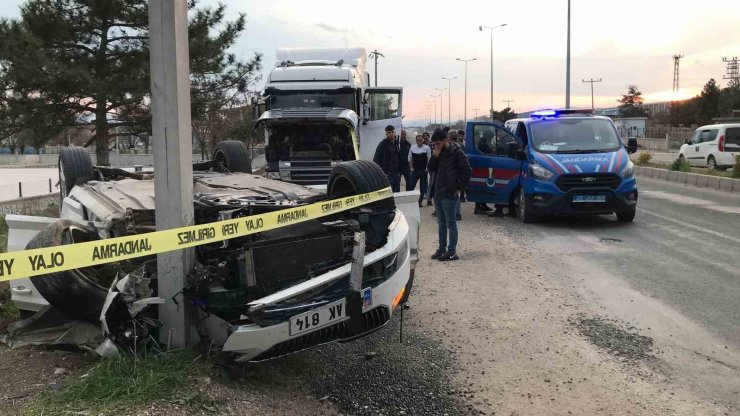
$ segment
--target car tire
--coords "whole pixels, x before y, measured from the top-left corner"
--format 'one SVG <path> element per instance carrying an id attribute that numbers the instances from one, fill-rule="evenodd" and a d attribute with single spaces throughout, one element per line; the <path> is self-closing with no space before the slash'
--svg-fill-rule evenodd
<path id="1" fill-rule="evenodd" d="M 632 209 L 634 210 L 625 211 L 621 211 L 616 213 L 618 221 L 621 222 L 632 222 L 635 216 L 636 212 L 636 210 Z"/>
<path id="2" fill-rule="evenodd" d="M 105 265 L 52 273 L 38 276 L 33 278 L 33 284 L 41 295 L 51 304 L 71 318 L 98 321 L 108 291 L 108 287 L 96 282 L 92 277 L 106 270 Z M 93 241 L 99 239 L 96 233 L 72 221 L 66 220 L 58 220 L 44 228 L 26 245 L 26 249 L 31 249 L 53 247 L 85 241 Z M 115 270 L 110 276 L 111 282 L 115 275 Z"/>
<path id="3" fill-rule="evenodd" d="M 213 155 L 213 160 L 218 162 L 230 172 L 252 173 L 250 153 L 245 143 L 237 140 L 225 140 L 217 143 Z"/>
<path id="4" fill-rule="evenodd" d="M 327 187 L 327 192 L 330 197 L 337 198 L 367 193 L 391 187 L 387 177 L 380 167 L 374 162 L 366 160 L 355 160 L 343 162 L 337 165 L 332 169 Z M 395 207 L 394 201 L 392 195 L 387 198 L 369 205 L 379 207 Z"/>
<path id="5" fill-rule="evenodd" d="M 69 195 L 74 186 L 82 184 L 94 179 L 93 165 L 89 153 L 86 149 L 79 147 L 69 147 L 61 149 L 58 161 L 58 167 L 60 195 L 60 206 L 65 197 Z"/>
<path id="6" fill-rule="evenodd" d="M 710 169 L 714 170 L 718 170 L 720 169 L 718 165 L 714 156 L 710 155 L 707 159 L 707 167 Z"/>
<path id="7" fill-rule="evenodd" d="M 520 189 L 515 198 L 516 215 L 522 223 L 532 223 L 537 221 L 538 217 L 531 212 L 531 209 L 528 209 L 528 205 L 526 201 L 526 197 L 523 189 Z"/>

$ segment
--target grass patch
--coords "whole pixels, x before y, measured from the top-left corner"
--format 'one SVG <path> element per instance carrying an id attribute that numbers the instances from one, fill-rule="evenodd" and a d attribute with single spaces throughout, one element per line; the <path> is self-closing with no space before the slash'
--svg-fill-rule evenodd
<path id="1" fill-rule="evenodd" d="M 740 155 L 736 155 L 738 156 L 735 156 L 735 164 L 731 172 L 731 177 L 740 179 Z"/>
<path id="2" fill-rule="evenodd" d="M 642 152 L 634 163 L 640 166 L 645 166 L 649 165 L 650 161 L 652 158 L 654 154 L 650 152 Z"/>
<path id="3" fill-rule="evenodd" d="M 60 414 L 115 414 L 128 413 L 135 407 L 149 404 L 156 401 L 166 401 L 178 405 L 201 408 L 207 410 L 215 410 L 215 406 L 208 398 L 194 390 L 190 382 L 194 377 L 207 375 L 210 367 L 202 357 L 196 357 L 191 351 L 178 351 L 167 353 L 140 357 L 126 356 L 116 359 L 102 359 L 84 374 L 71 375 L 70 381 L 58 391 L 42 398 L 29 408 L 29 413 L 37 415 Z"/>
<path id="4" fill-rule="evenodd" d="M 681 158 L 678 158 L 672 162 L 668 167 L 669 170 L 674 171 L 687 172 L 691 172 L 691 168 L 687 161 L 686 160 Z"/>

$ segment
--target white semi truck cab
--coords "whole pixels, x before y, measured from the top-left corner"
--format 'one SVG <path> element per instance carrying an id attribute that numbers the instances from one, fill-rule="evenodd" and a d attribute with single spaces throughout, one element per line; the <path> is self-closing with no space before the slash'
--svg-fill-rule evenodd
<path id="1" fill-rule="evenodd" d="M 384 128 L 390 124 L 400 133 L 402 117 L 402 87 L 369 87 L 369 74 L 366 70 L 367 54 L 364 48 L 283 48 L 277 50 L 275 66 L 268 76 L 264 91 L 264 110 L 254 128 L 266 128 L 266 177 L 306 185 L 326 185 L 332 167 L 342 161 L 358 159 L 372 160 L 377 144 L 385 137 Z"/>

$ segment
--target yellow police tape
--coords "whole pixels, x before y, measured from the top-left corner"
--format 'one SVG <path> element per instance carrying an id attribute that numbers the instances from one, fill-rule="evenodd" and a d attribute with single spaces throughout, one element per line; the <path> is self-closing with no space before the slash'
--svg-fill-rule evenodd
<path id="1" fill-rule="evenodd" d="M 377 191 L 256 215 L 203 224 L 115 238 L 0 254 L 0 282 L 115 262 L 208 244 L 234 238 L 241 237 L 314 219 L 344 211 L 390 197 L 392 193 L 390 187 Z"/>

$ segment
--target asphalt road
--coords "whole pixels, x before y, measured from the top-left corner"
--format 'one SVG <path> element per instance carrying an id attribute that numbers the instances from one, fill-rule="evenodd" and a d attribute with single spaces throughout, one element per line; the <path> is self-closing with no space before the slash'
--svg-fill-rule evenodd
<path id="1" fill-rule="evenodd" d="M 662 356 L 672 376 L 702 397 L 714 397 L 737 408 L 740 404 L 740 195 L 646 179 L 638 178 L 639 196 L 637 216 L 632 224 L 620 224 L 613 215 L 581 218 L 563 218 L 547 219 L 541 223 L 522 225 L 510 218 L 502 222 L 508 230 L 520 230 L 556 273 L 564 284 L 573 286 L 609 317 L 626 321 L 654 340 L 659 349 L 668 352 Z"/>

